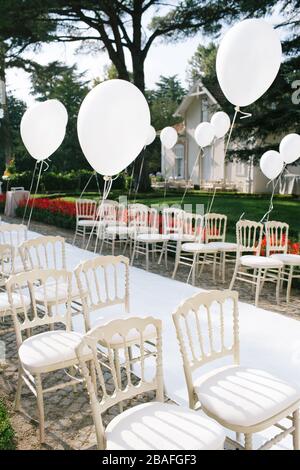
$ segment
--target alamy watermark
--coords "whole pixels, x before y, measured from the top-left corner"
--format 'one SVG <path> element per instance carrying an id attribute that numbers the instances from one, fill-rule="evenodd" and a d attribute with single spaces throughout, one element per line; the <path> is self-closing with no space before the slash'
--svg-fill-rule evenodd
<path id="1" fill-rule="evenodd" d="M 292 82 L 291 87 L 295 90 L 292 94 L 291 100 L 294 105 L 299 105 L 300 103 L 300 80 L 296 80 Z"/>

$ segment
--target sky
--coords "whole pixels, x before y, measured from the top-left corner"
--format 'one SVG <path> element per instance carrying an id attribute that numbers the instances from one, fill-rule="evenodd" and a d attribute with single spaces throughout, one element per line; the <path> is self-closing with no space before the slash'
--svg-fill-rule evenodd
<path id="1" fill-rule="evenodd" d="M 145 65 L 146 87 L 153 88 L 158 80 L 160 75 L 167 76 L 177 75 L 183 83 L 185 85 L 188 62 L 192 56 L 201 40 L 201 36 L 199 35 L 182 42 L 174 44 L 155 43 L 149 52 Z M 39 53 L 28 53 L 27 56 L 44 65 L 52 61 L 58 60 L 69 65 L 77 64 L 79 71 L 86 72 L 86 78 L 92 80 L 104 74 L 104 67 L 110 63 L 108 56 L 105 52 L 99 52 L 98 54 L 76 53 L 77 46 L 74 44 L 54 44 L 50 45 L 45 45 Z M 7 89 L 12 92 L 15 96 L 23 100 L 29 105 L 33 103 L 34 99 L 30 94 L 30 79 L 28 74 L 22 70 L 14 68 L 7 71 Z"/>

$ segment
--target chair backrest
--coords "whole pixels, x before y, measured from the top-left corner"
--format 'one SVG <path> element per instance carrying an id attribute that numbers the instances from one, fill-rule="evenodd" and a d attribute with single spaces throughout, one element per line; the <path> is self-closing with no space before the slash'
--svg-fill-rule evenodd
<path id="1" fill-rule="evenodd" d="M 270 257 L 270 254 L 279 253 L 287 253 L 288 247 L 288 241 L 289 225 L 286 223 L 275 221 L 270 221 L 265 223 L 266 241 L 266 255 Z"/>
<path id="2" fill-rule="evenodd" d="M 156 400 L 163 402 L 162 349 L 161 320 L 150 317 L 145 319 L 140 317 L 113 321 L 95 328 L 85 335 L 82 341 L 76 350 L 81 370 L 84 377 L 89 395 L 96 432 L 99 449 L 106 449 L 105 431 L 102 416 L 109 408 L 125 400 L 131 399 L 141 394 L 152 391 L 156 391 Z M 86 359 L 87 352 L 92 352 L 93 360 L 89 363 Z M 133 369 L 138 371 L 139 378 L 131 373 Z M 109 369 L 111 376 L 111 380 L 107 381 L 107 373 Z M 131 348 L 131 355 L 128 353 Z"/>
<path id="3" fill-rule="evenodd" d="M 193 383 L 193 373 L 198 369 L 206 364 L 220 359 L 229 356 L 233 358 L 234 363 L 239 364 L 239 358 L 238 293 L 233 291 L 211 291 L 196 294 L 182 303 L 173 315 L 173 319 L 175 326 L 183 362 L 184 371 L 189 394 L 190 405 L 192 408 L 196 405 Z"/>
<path id="4" fill-rule="evenodd" d="M 41 237 L 23 242 L 19 247 L 19 251 L 25 271 L 29 271 L 33 269 L 66 269 L 65 240 L 63 237 L 57 236 L 41 236 Z"/>
<path id="5" fill-rule="evenodd" d="M 0 225 L 0 243 L 3 244 L 9 244 L 15 246 L 17 246 L 24 241 L 27 240 L 27 226 L 20 224 L 14 224 L 4 223 Z"/>
<path id="6" fill-rule="evenodd" d="M 36 269 L 31 271 L 25 272 L 11 276 L 6 283 L 6 288 L 10 305 L 12 311 L 18 347 L 22 342 L 22 333 L 25 329 L 28 333 L 32 334 L 37 327 L 48 326 L 59 324 L 64 324 L 68 332 L 71 328 L 71 302 L 72 274 L 65 270 L 44 270 Z M 62 290 L 64 297 L 64 304 L 61 302 Z"/>
<path id="7" fill-rule="evenodd" d="M 8 276 L 15 273 L 16 248 L 13 246 L 9 244 L 0 244 L 0 285 L 4 286 L 3 285 L 6 281 Z"/>
<path id="8" fill-rule="evenodd" d="M 118 208 L 118 202 L 114 201 L 107 200 L 100 202 L 100 203 L 97 210 L 97 216 L 101 221 L 108 222 L 116 222 L 117 220 Z"/>
<path id="9" fill-rule="evenodd" d="M 77 266 L 75 270 L 75 275 L 83 305 L 84 316 L 87 328 L 90 329 L 90 313 L 97 310 L 113 305 L 124 305 L 125 312 L 129 312 L 129 259 L 123 256 L 99 256 L 92 259 L 84 261 Z"/>
<path id="10" fill-rule="evenodd" d="M 202 215 L 198 214 L 191 213 L 185 212 L 184 217 L 183 234 L 186 235 L 194 236 L 197 241 L 201 242 L 203 238 L 203 232 L 204 218 Z"/>
<path id="11" fill-rule="evenodd" d="M 95 219 L 97 206 L 97 202 L 95 200 L 85 199 L 77 199 L 75 200 L 76 212 L 76 216 L 77 220 L 87 219 L 91 219 L 91 220 Z"/>
<path id="12" fill-rule="evenodd" d="M 179 208 L 172 207 L 168 208 L 164 208 L 162 212 L 162 226 L 163 234 L 167 234 L 166 235 L 174 233 L 177 234 L 177 233 L 181 234 L 183 232 L 184 218 L 184 210 L 183 210 Z"/>
<path id="13" fill-rule="evenodd" d="M 128 224 L 129 226 L 140 227 L 148 227 L 149 223 L 149 214 L 150 208 L 146 205 L 137 203 L 135 204 L 129 204 L 128 207 Z"/>
<path id="14" fill-rule="evenodd" d="M 205 214 L 205 239 L 206 243 L 213 241 L 219 241 L 224 242 L 226 237 L 227 220 L 227 216 L 222 214 L 212 213 L 208 213 L 210 214 Z"/>
<path id="15" fill-rule="evenodd" d="M 238 255 L 243 252 L 253 253 L 256 255 L 260 255 L 262 241 L 263 223 L 246 220 L 239 220 L 236 225 L 236 238 L 238 247 L 237 254 Z"/>

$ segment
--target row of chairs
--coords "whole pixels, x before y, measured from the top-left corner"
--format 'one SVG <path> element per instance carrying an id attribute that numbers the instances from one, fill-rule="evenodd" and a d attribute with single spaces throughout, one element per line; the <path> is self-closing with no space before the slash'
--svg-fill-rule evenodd
<path id="1" fill-rule="evenodd" d="M 19 409 L 23 382 L 37 397 L 41 442 L 45 442 L 44 395 L 62 388 L 75 385 L 83 379 L 89 395 L 99 449 L 120 450 L 144 449 L 163 450 L 224 449 L 224 427 L 239 434 L 245 434 L 245 444 L 235 443 L 240 448 L 253 449 L 252 435 L 273 425 L 280 429 L 280 433 L 260 448 L 266 449 L 292 433 L 295 450 L 300 448 L 299 418 L 300 390 L 266 371 L 239 366 L 238 294 L 232 291 L 199 293 L 183 302 L 172 315 L 180 347 L 189 395 L 190 410 L 164 402 L 162 338 L 162 321 L 155 318 L 129 317 L 129 260 L 122 256 L 99 256 L 78 264 L 75 273 L 87 334 L 79 334 L 72 330 L 72 274 L 65 269 L 45 269 L 37 268 L 10 276 L 6 283 L 8 300 L 17 338 L 19 362 L 19 377 L 16 396 L 16 408 Z M 70 380 L 47 388 L 43 387 L 44 375 L 68 368 Z M 125 401 L 152 390 L 156 393 L 156 400 L 123 411 Z M 119 413 L 105 428 L 102 418 L 108 409 L 119 405 Z M 233 365 L 219 369 L 216 365 L 220 359 L 233 357 Z M 207 374 L 196 375 L 207 363 L 215 367 Z M 288 428 L 279 422 L 287 417 L 293 421 Z M 66 285 L 67 296 L 62 300 L 61 285 Z M 102 319 L 96 319 L 95 311 L 104 311 Z M 123 313 L 117 312 L 118 306 L 123 308 Z"/>
<path id="2" fill-rule="evenodd" d="M 226 267 L 230 263 L 234 263 L 235 267 L 230 286 L 232 288 L 237 280 L 250 283 L 255 289 L 255 302 L 257 306 L 262 286 L 269 281 L 276 282 L 276 297 L 278 302 L 280 289 L 286 282 L 286 301 L 290 301 L 291 288 L 293 279 L 300 278 L 300 255 L 288 253 L 288 242 L 289 226 L 285 223 L 274 221 L 268 222 L 264 225 L 253 221 L 239 221 L 236 226 L 236 243 L 226 242 L 227 216 L 223 214 L 210 213 L 203 215 L 190 213 L 176 207 L 164 208 L 162 212 L 161 234 L 159 224 L 159 215 L 158 211 L 143 204 L 130 204 L 126 207 L 114 201 L 106 201 L 102 207 L 101 217 L 98 207 L 98 226 L 97 235 L 101 240 L 101 254 L 104 244 L 110 245 L 114 255 L 116 243 L 124 244 L 124 252 L 129 246 L 132 265 L 137 255 L 145 255 L 146 263 L 146 269 L 149 270 L 150 257 L 155 260 L 155 255 L 159 254 L 159 264 L 164 259 L 167 267 L 168 254 L 172 254 L 175 258 L 173 277 L 174 279 L 181 264 L 190 267 L 188 280 L 192 277 L 192 284 L 195 285 L 197 274 L 201 275 L 206 264 L 212 266 L 213 279 L 215 282 L 218 265 L 221 278 L 225 283 Z M 77 205 L 83 225 L 86 221 L 84 217 L 91 217 L 92 221 L 87 220 L 88 225 L 93 223 L 96 212 L 96 202 L 87 200 L 77 200 Z M 264 230 L 266 235 L 266 256 L 260 256 Z"/>

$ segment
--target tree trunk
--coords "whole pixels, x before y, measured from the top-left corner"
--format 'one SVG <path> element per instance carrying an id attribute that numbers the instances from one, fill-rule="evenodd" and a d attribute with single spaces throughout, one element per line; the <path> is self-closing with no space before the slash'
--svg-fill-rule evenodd
<path id="1" fill-rule="evenodd" d="M 5 103 L 0 103 L 0 105 L 4 112 L 4 117 L 0 121 L 1 128 L 2 142 L 4 152 L 5 164 L 9 164 L 12 157 L 12 144 L 10 124 L 9 119 L 7 105 L 7 101 L 5 83 L 5 46 L 3 42 L 0 46 L 0 79 L 4 85 L 4 91 L 3 96 L 4 94 Z M 0 87 L 1 83 L 0 81 Z"/>

